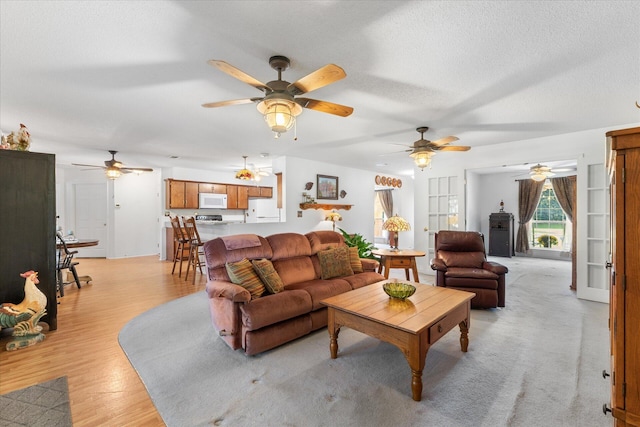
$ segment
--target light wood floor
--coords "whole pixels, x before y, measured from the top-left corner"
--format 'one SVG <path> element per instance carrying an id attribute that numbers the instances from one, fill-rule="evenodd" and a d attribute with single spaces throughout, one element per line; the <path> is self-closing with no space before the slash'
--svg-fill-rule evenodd
<path id="1" fill-rule="evenodd" d="M 157 256 L 113 260 L 99 259 L 79 259 L 78 274 L 92 276 L 92 282 L 78 290 L 73 284 L 65 286 L 65 296 L 59 299 L 58 312 L 58 330 L 45 332 L 46 340 L 32 347 L 8 352 L 5 347 L 12 337 L 4 335 L 0 341 L 0 394 L 66 375 L 68 379 L 72 415 L 74 426 L 160 426 L 164 425 L 142 383 L 118 343 L 118 335 L 123 326 L 134 317 L 165 302 L 203 290 L 206 280 L 198 271 L 195 285 L 184 280 L 184 270 L 181 279 L 171 273 L 172 262 L 159 261 Z"/>

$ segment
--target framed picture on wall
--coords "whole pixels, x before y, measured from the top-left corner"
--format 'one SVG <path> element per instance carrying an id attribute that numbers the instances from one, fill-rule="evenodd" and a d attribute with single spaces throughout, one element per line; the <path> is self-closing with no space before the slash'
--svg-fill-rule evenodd
<path id="1" fill-rule="evenodd" d="M 339 192 L 338 187 L 338 177 L 332 176 L 323 175 L 317 174 L 317 199 L 330 199 L 337 200 Z"/>

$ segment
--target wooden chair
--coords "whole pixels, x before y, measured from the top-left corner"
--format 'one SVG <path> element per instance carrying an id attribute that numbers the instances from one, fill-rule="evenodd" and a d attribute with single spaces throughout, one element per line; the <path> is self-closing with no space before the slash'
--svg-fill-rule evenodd
<path id="1" fill-rule="evenodd" d="M 78 253 L 78 251 L 70 251 L 67 246 L 63 238 L 62 233 L 56 233 L 58 250 L 56 268 L 56 275 L 57 287 L 61 297 L 64 297 L 64 286 L 71 283 L 75 282 L 78 289 L 81 288 L 80 280 L 75 267 L 79 262 L 73 260 L 74 255 Z M 63 270 L 68 270 L 73 274 L 74 280 L 73 282 L 65 282 L 62 274 Z"/>
<path id="2" fill-rule="evenodd" d="M 174 244 L 175 248 L 173 262 L 172 274 L 174 274 L 178 260 L 180 264 L 179 269 L 179 277 L 181 277 L 182 267 L 183 261 L 189 260 L 190 247 L 189 246 L 189 239 L 181 224 L 178 216 L 170 219 L 174 234 Z"/>
<path id="3" fill-rule="evenodd" d="M 192 281 L 195 284 L 196 267 L 199 268 L 201 274 L 204 274 L 202 269 L 203 263 L 201 256 L 204 256 L 203 243 L 200 238 L 197 228 L 195 218 L 191 217 L 186 218 L 182 217 L 183 222 L 187 237 L 189 241 L 189 253 L 187 269 L 185 280 L 186 281 L 188 277 L 190 268 L 193 267 L 194 273 Z"/>

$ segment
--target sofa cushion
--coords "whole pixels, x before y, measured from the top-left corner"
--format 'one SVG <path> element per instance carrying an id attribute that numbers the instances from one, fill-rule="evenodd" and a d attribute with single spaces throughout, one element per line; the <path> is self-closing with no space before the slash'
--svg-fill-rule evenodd
<path id="1" fill-rule="evenodd" d="M 309 241 L 304 235 L 296 233 L 281 233 L 268 236 L 266 239 L 270 246 L 273 252 L 272 256 L 265 256 L 265 258 L 269 258 L 273 261 L 303 256 L 309 257 L 308 256 L 312 255 L 311 248 Z"/>
<path id="2" fill-rule="evenodd" d="M 280 277 L 274 267 L 271 261 L 267 259 L 253 260 L 252 262 L 254 269 L 260 278 L 267 289 L 270 293 L 275 294 L 282 291 L 284 287 L 284 285 Z"/>
<path id="3" fill-rule="evenodd" d="M 246 258 L 236 262 L 226 263 L 226 268 L 231 281 L 233 283 L 241 286 L 248 290 L 251 295 L 252 300 L 261 297 L 265 291 L 265 287 L 259 277 L 254 270 L 252 263 Z"/>
<path id="4" fill-rule="evenodd" d="M 371 271 L 355 274 L 352 276 L 346 276 L 341 279 L 348 282 L 353 289 L 357 289 L 371 284 L 385 280 L 384 276 L 376 272 Z"/>
<path id="5" fill-rule="evenodd" d="M 350 263 L 351 268 L 354 273 L 360 273 L 364 272 L 363 265 L 361 260 L 359 256 L 358 248 L 356 247 L 348 247 Z"/>
<path id="6" fill-rule="evenodd" d="M 482 265 L 485 260 L 485 256 L 484 252 L 459 252 L 439 250 L 438 253 L 438 258 L 442 259 L 447 266 L 448 267 L 478 268 L 482 268 Z"/>
<path id="7" fill-rule="evenodd" d="M 334 231 L 328 230 L 320 230 L 314 231 L 305 234 L 306 238 L 309 240 L 312 254 L 316 254 L 321 251 L 337 247 L 345 246 L 344 237 L 340 234 Z"/>
<path id="8" fill-rule="evenodd" d="M 272 258 L 273 253 L 269 244 L 265 238 L 258 236 L 257 237 L 261 243 L 261 246 L 243 248 L 232 250 L 227 250 L 223 241 L 221 238 L 212 239 L 205 242 L 203 248 L 205 255 L 205 261 L 207 268 L 208 278 L 211 280 L 230 281 L 228 276 L 225 264 L 229 262 L 236 262 L 245 258 L 250 259 Z"/>
<path id="9" fill-rule="evenodd" d="M 284 287 L 286 291 L 293 290 L 304 290 L 310 295 L 312 303 L 312 310 L 318 310 L 326 307 L 321 302 L 321 301 L 328 298 L 351 290 L 352 289 L 350 284 L 342 278 L 336 278 L 327 280 L 317 279 L 298 283 Z"/>
<path id="10" fill-rule="evenodd" d="M 460 288 L 460 287 L 471 288 L 497 289 L 498 283 L 498 275 L 487 270 L 472 268 L 449 268 L 445 274 L 447 287 L 451 287 Z"/>
<path id="11" fill-rule="evenodd" d="M 312 302 L 310 294 L 302 290 L 287 290 L 274 295 L 268 295 L 262 298 L 240 305 L 240 310 L 242 314 L 242 322 L 247 330 L 254 330 L 308 313 L 312 310 Z"/>
<path id="12" fill-rule="evenodd" d="M 324 280 L 337 277 L 348 276 L 355 274 L 351 268 L 351 265 L 348 248 L 344 246 L 338 248 L 330 249 L 318 252 L 318 258 L 321 270 L 321 278 Z"/>

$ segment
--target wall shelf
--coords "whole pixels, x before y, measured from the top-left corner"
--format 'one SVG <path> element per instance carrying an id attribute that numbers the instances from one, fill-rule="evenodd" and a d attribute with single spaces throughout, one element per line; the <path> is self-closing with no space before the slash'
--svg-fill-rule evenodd
<path id="1" fill-rule="evenodd" d="M 321 209 L 326 210 L 339 209 L 350 210 L 353 205 L 340 204 L 322 203 L 301 203 L 300 208 L 304 210 L 309 209 Z"/>

